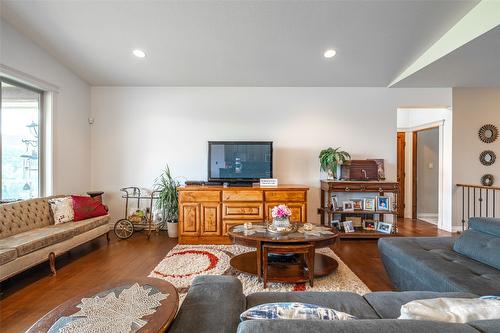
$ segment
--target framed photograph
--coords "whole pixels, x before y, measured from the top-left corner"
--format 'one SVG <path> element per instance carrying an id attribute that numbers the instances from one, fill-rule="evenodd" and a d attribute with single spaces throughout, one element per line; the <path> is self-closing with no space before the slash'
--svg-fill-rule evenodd
<path id="1" fill-rule="evenodd" d="M 332 208 L 335 212 L 335 210 L 339 210 L 340 207 L 339 206 L 338 202 L 337 197 L 336 195 L 332 195 Z"/>
<path id="2" fill-rule="evenodd" d="M 375 211 L 376 198 L 365 198 L 364 201 L 364 210 L 371 211 Z"/>
<path id="3" fill-rule="evenodd" d="M 344 221 L 343 224 L 344 230 L 346 233 L 353 232 L 355 231 L 352 221 Z"/>
<path id="4" fill-rule="evenodd" d="M 335 228 L 340 231 L 341 229 L 340 221 L 338 220 L 332 220 L 331 223 L 331 227 L 334 228 Z"/>
<path id="5" fill-rule="evenodd" d="M 376 230 L 380 232 L 390 234 L 392 231 L 392 227 L 394 226 L 390 223 L 380 222 L 378 222 Z"/>
<path id="6" fill-rule="evenodd" d="M 351 222 L 352 221 L 354 228 L 358 227 L 362 227 L 362 219 L 361 217 L 357 217 L 354 216 L 350 217 Z"/>
<path id="7" fill-rule="evenodd" d="M 378 176 L 379 180 L 385 180 L 385 174 L 384 159 L 375 159 L 373 160 L 377 163 L 378 171 Z"/>
<path id="8" fill-rule="evenodd" d="M 363 223 L 363 229 L 366 230 L 376 230 L 376 227 L 377 225 L 375 220 L 364 220 Z"/>
<path id="9" fill-rule="evenodd" d="M 344 201 L 343 204 L 343 211 L 354 211 L 354 205 L 353 201 Z"/>
<path id="10" fill-rule="evenodd" d="M 390 197 L 380 196 L 378 197 L 377 198 L 377 210 L 380 211 L 389 211 L 390 209 Z"/>
<path id="11" fill-rule="evenodd" d="M 353 205 L 354 210 L 363 210 L 364 204 L 364 200 L 362 199 L 352 199 Z"/>

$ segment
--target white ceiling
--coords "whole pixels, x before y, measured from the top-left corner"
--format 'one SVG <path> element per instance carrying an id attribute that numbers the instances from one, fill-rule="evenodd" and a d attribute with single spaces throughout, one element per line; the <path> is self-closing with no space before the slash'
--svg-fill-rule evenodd
<path id="1" fill-rule="evenodd" d="M 2 0 L 2 17 L 38 43 L 92 85 L 169 86 L 386 86 L 467 13 L 479 1 L 291 1 L 24 1 Z M 465 52 L 468 61 L 483 50 L 468 50 L 472 47 L 489 47 L 488 41 L 478 40 L 470 43 L 443 59 L 444 63 L 435 71 L 454 72 L 453 64 L 461 64 L 460 52 Z M 449 81 L 424 72 L 419 79 L 408 78 L 397 85 L 405 86 L 451 86 Z M 133 48 L 143 48 L 148 55 L 143 61 L 130 55 Z M 478 83 L 476 79 L 455 73 L 452 83 L 462 86 L 462 80 L 470 78 L 469 83 Z M 326 48 L 335 48 L 338 56 L 329 60 L 322 57 Z M 498 42 L 493 51 L 499 60 Z M 496 74 L 500 73 L 497 63 L 494 69 Z M 498 32 L 493 31 L 493 38 L 498 38 Z M 500 86 L 500 78 L 493 83 Z"/>
<path id="2" fill-rule="evenodd" d="M 436 61 L 419 71 L 394 85 L 396 87 L 421 87 L 423 82 L 428 87 L 500 87 L 500 25 Z"/>

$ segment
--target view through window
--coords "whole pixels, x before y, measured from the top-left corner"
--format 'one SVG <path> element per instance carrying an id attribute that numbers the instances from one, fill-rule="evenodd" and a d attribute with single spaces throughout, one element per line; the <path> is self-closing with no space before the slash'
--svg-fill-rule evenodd
<path id="1" fill-rule="evenodd" d="M 40 132 L 39 127 L 41 116 L 41 110 L 42 92 L 35 89 L 1 78 L 1 107 L 0 111 L 1 131 L 1 200 L 3 201 L 34 198 L 40 196 Z"/>

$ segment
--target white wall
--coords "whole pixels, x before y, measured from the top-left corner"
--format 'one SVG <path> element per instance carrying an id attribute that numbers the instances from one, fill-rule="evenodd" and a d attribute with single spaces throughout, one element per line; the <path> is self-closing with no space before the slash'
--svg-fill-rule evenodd
<path id="1" fill-rule="evenodd" d="M 393 181 L 396 177 L 396 109 L 403 105 L 451 105 L 451 89 L 328 88 L 220 88 L 120 87 L 92 87 L 91 92 L 91 112 L 96 121 L 91 128 L 91 183 L 93 188 L 104 190 L 114 218 L 122 216 L 123 203 L 119 198 L 119 188 L 132 185 L 150 187 L 165 165 L 169 164 L 174 174 L 192 180 L 207 179 L 207 140 L 274 140 L 274 174 L 281 182 L 310 185 L 308 219 L 314 222 L 320 221 L 315 210 L 319 207 L 319 181 L 320 177 L 318 155 L 321 149 L 330 146 L 339 146 L 351 153 L 353 158 L 385 158 L 387 178 Z"/>
<path id="2" fill-rule="evenodd" d="M 406 132 L 406 147 L 405 170 L 406 177 L 405 182 L 405 217 L 412 218 L 412 137 L 411 132 L 437 126 L 439 129 L 439 180 L 438 203 L 438 228 L 450 231 L 452 230 L 452 199 L 453 193 L 452 176 L 453 112 L 448 108 L 410 108 L 407 107 L 398 109 L 397 114 L 398 131 Z"/>
<path id="3" fill-rule="evenodd" d="M 500 129 L 500 88 L 453 88 L 453 95 L 453 184 L 461 183 L 479 185 L 481 176 L 488 173 L 495 177 L 495 186 L 500 186 L 500 138 L 492 143 L 483 143 L 478 136 L 478 131 L 481 126 L 489 123 L 493 124 Z M 457 226 L 461 225 L 462 215 L 461 190 L 454 186 L 454 200 L 453 223 Z M 491 150 L 495 152 L 497 156 L 496 162 L 490 166 L 484 166 L 480 163 L 479 158 L 480 153 L 485 150 Z M 498 215 L 500 204 L 500 196 L 497 195 L 497 201 L 496 206 Z"/>
<path id="4" fill-rule="evenodd" d="M 26 37 L 18 32 L 7 22 L 0 20 L 0 63 L 4 65 L 59 87 L 59 91 L 54 98 L 53 128 L 54 144 L 53 148 L 54 160 L 53 170 L 54 174 L 53 189 L 54 193 L 82 193 L 89 190 L 90 182 L 90 131 L 88 123 L 90 108 L 90 86 L 83 81 L 44 50 Z"/>

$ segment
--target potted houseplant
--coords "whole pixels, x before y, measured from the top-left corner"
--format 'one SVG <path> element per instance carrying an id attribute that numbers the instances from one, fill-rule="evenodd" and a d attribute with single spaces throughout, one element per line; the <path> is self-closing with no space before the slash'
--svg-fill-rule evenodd
<path id="1" fill-rule="evenodd" d="M 163 220 L 166 221 L 169 237 L 175 238 L 177 237 L 178 219 L 178 195 L 177 188 L 180 184 L 178 180 L 173 177 L 168 166 L 167 166 L 159 177 L 155 181 L 154 190 L 158 192 L 158 198 L 156 201 L 156 206 L 163 214 Z"/>
<path id="2" fill-rule="evenodd" d="M 328 175 L 328 179 L 337 179 L 337 167 L 346 161 L 351 159 L 350 154 L 344 151 L 340 150 L 340 147 L 335 148 L 329 147 L 329 148 L 322 150 L 319 155 L 321 170 L 325 171 Z"/>

